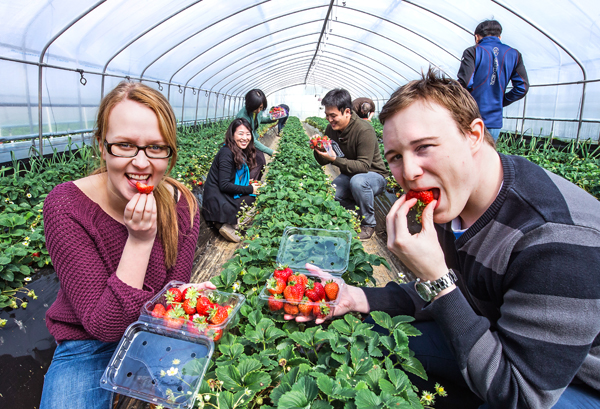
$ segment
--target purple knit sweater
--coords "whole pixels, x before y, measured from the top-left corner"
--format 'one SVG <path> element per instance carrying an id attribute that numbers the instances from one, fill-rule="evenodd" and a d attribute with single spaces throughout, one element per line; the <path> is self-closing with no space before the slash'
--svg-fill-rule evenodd
<path id="1" fill-rule="evenodd" d="M 138 319 L 143 304 L 154 296 L 171 280 L 189 281 L 199 230 L 199 212 L 195 217 L 191 229 L 188 204 L 183 195 L 176 206 L 179 230 L 178 243 L 178 255 L 175 266 L 167 270 L 164 264 L 164 250 L 160 240 L 155 240 L 142 289 L 133 288 L 116 277 L 116 272 L 128 235 L 127 227 L 112 218 L 87 196 L 71 181 L 56 186 L 47 197 L 44 204 L 44 225 L 47 247 L 61 285 L 56 300 L 46 313 L 47 327 L 57 341 L 95 339 L 106 342 L 119 341 L 128 326 Z"/>

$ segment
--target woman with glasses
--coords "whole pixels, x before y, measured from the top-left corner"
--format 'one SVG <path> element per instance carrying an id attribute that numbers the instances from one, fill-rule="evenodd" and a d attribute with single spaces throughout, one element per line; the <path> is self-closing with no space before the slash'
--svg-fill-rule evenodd
<path id="1" fill-rule="evenodd" d="M 59 344 L 45 379 L 40 408 L 111 408 L 111 393 L 100 388 L 100 379 L 118 343 L 128 326 L 138 319 L 143 304 L 154 296 L 171 280 L 189 282 L 200 223 L 196 199 L 184 185 L 167 176 L 177 160 L 175 116 L 168 102 L 161 93 L 140 83 L 122 82 L 102 100 L 98 113 L 95 137 L 100 153 L 101 165 L 90 176 L 56 186 L 45 200 L 43 213 L 47 247 L 60 282 L 60 289 L 56 300 L 46 313 L 47 327 Z M 155 187 L 152 191 L 147 187 L 139 193 L 137 183 Z M 215 288 L 211 283 L 201 283 L 199 288 Z"/>
<path id="2" fill-rule="evenodd" d="M 261 124 L 276 122 L 267 114 L 263 114 L 267 106 L 267 99 L 263 91 L 259 89 L 254 89 L 245 94 L 245 105 L 238 113 L 236 118 L 242 118 L 248 121 L 253 138 L 256 151 L 256 166 L 250 169 L 250 177 L 255 180 L 260 180 L 266 161 L 264 154 L 273 156 L 275 151 L 260 142 L 259 139 L 258 129 Z"/>
<path id="3" fill-rule="evenodd" d="M 240 242 L 241 238 L 236 234 L 237 216 L 243 202 L 248 205 L 253 203 L 258 192 L 259 183 L 250 183 L 251 175 L 250 170 L 256 166 L 256 154 L 250 122 L 243 118 L 236 118 L 230 125 L 226 132 L 224 145 L 216 155 L 208 174 L 204 187 L 203 205 L 202 214 L 207 223 L 219 229 L 220 234 L 227 240 L 233 242 Z"/>

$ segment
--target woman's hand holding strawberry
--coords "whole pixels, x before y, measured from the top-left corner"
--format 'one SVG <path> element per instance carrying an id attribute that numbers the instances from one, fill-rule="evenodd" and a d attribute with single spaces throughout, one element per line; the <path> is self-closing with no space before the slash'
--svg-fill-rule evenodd
<path id="1" fill-rule="evenodd" d="M 128 230 L 130 239 L 140 242 L 154 242 L 157 232 L 157 211 L 155 199 L 153 194 L 141 194 L 137 193 L 127 204 L 124 213 L 124 223 Z"/>

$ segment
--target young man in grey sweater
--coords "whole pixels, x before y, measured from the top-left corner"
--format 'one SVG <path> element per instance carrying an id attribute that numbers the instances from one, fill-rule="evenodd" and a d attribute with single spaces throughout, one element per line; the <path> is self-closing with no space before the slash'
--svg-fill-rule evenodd
<path id="1" fill-rule="evenodd" d="M 409 210 L 417 201 L 402 196 L 392 207 L 387 217 L 388 246 L 419 279 L 415 282 L 404 284 L 389 283 L 385 288 L 348 288 L 342 293 L 335 313 L 382 311 L 395 315 L 412 315 L 423 335 L 411 338 L 409 347 L 424 364 L 430 380 L 439 382 L 458 403 L 453 407 L 510 408 L 600 408 L 600 202 L 588 193 L 562 178 L 522 158 L 498 153 L 478 111 L 476 102 L 457 81 L 437 76 L 432 70 L 423 79 L 410 82 L 395 92 L 380 113 L 386 157 L 393 175 L 404 190 L 433 190 L 434 200 L 424 209 L 421 232 L 411 235 L 407 227 Z M 444 398 L 436 402 L 436 409 L 444 406 Z"/>

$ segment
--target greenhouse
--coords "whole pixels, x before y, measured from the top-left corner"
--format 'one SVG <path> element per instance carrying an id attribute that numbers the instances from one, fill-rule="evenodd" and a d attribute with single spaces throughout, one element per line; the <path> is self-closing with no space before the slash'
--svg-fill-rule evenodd
<path id="1" fill-rule="evenodd" d="M 41 0 L 0 2 L 0 210 L 0 407 L 21 409 L 60 407 L 264 409 L 483 408 L 600 407 L 600 74 L 600 1 L 542 1 L 488 0 L 306 1 L 247 0 L 99 1 Z"/>

